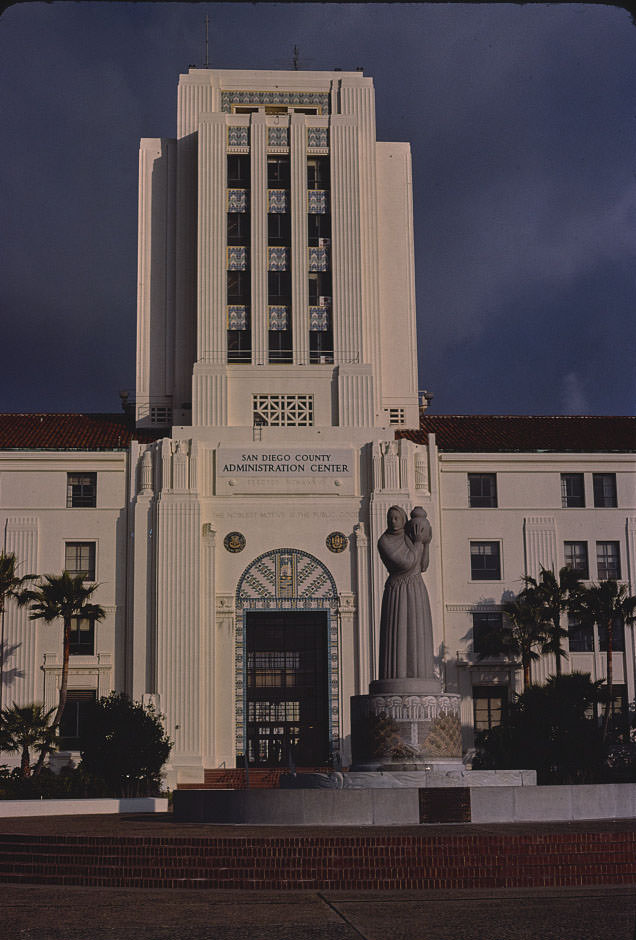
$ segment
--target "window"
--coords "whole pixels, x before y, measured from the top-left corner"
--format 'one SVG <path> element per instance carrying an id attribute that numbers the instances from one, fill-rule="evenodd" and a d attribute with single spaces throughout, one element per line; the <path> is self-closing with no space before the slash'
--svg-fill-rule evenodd
<path id="1" fill-rule="evenodd" d="M 330 183 L 329 160 L 327 157 L 315 157 L 307 160 L 307 186 L 308 190 L 324 190 L 329 189 Z"/>
<path id="2" fill-rule="evenodd" d="M 229 154 L 227 160 L 227 182 L 229 187 L 244 186 L 249 186 L 250 182 L 250 159 L 249 155 L 243 154 Z"/>
<path id="3" fill-rule="evenodd" d="M 71 621 L 71 632 L 70 655 L 94 655 L 95 624 L 94 619 L 74 617 Z"/>
<path id="4" fill-rule="evenodd" d="M 313 423 L 313 396 L 300 394 L 277 395 L 271 394 L 253 395 L 253 422 L 255 426 L 284 427 L 311 427 Z"/>
<path id="5" fill-rule="evenodd" d="M 331 237 L 331 216 L 325 213 L 321 214 L 309 213 L 307 217 L 308 221 L 308 243 L 311 247 L 319 245 L 320 241 Z"/>
<path id="6" fill-rule="evenodd" d="M 405 425 L 405 409 L 401 407 L 393 407 L 384 410 L 389 420 L 389 425 L 394 426 Z"/>
<path id="7" fill-rule="evenodd" d="M 625 639 L 624 622 L 621 616 L 614 620 L 612 635 L 612 648 L 614 652 L 624 652 L 625 648 Z M 607 652 L 607 648 L 608 632 L 605 625 L 598 624 L 599 652 Z"/>
<path id="8" fill-rule="evenodd" d="M 291 277 L 289 271 L 268 271 L 268 298 L 270 303 L 283 303 L 290 298 L 291 292 Z"/>
<path id="9" fill-rule="evenodd" d="M 578 620 L 575 615 L 568 614 L 568 630 L 569 652 L 592 652 L 594 648 L 594 642 L 593 629 L 592 625 L 582 625 Z"/>
<path id="10" fill-rule="evenodd" d="M 474 686 L 473 691 L 474 731 L 485 731 L 501 725 L 507 699 L 507 691 L 505 687 L 487 686 Z"/>
<path id="11" fill-rule="evenodd" d="M 468 473 L 469 506 L 475 508 L 497 508 L 497 479 L 495 473 Z"/>
<path id="12" fill-rule="evenodd" d="M 227 271 L 227 294 L 229 303 L 248 303 L 250 295 L 250 271 Z"/>
<path id="13" fill-rule="evenodd" d="M 500 544 L 496 541 L 475 542 L 471 541 L 470 546 L 471 572 L 471 578 L 474 580 L 500 580 L 501 576 L 500 551 Z"/>
<path id="14" fill-rule="evenodd" d="M 97 475 L 96 471 L 87 473 L 67 473 L 67 508 L 96 508 Z"/>
<path id="15" fill-rule="evenodd" d="M 593 480 L 594 504 L 595 508 L 613 508 L 617 507 L 617 498 L 616 477 L 616 473 L 593 473 Z"/>
<path id="16" fill-rule="evenodd" d="M 269 157 L 267 162 L 268 188 L 286 188 L 289 184 L 289 157 Z"/>
<path id="17" fill-rule="evenodd" d="M 67 542 L 65 545 L 65 569 L 72 576 L 82 575 L 85 580 L 95 580 L 95 563 L 96 547 L 95 542 Z"/>
<path id="18" fill-rule="evenodd" d="M 473 627 L 473 652 L 479 655 L 487 655 L 489 647 L 489 638 L 497 633 L 501 634 L 503 627 L 503 620 L 501 612 L 488 612 L 480 611 L 472 613 Z"/>
<path id="19" fill-rule="evenodd" d="M 584 474 L 580 473 L 568 473 L 566 474 L 561 474 L 561 486 L 562 508 L 580 508 L 585 506 L 584 483 Z"/>
<path id="20" fill-rule="evenodd" d="M 250 240 L 250 217 L 249 213 L 231 212 L 227 216 L 227 233 L 229 245 L 248 245 Z"/>
<path id="21" fill-rule="evenodd" d="M 290 245 L 290 217 L 288 213 L 268 213 L 268 243 L 271 245 Z"/>
<path id="22" fill-rule="evenodd" d="M 60 747 L 78 749 L 85 730 L 88 715 L 96 699 L 96 694 L 94 690 L 69 690 L 60 725 Z"/>
<path id="23" fill-rule="evenodd" d="M 585 580 L 589 578 L 589 571 L 587 542 L 564 542 L 564 551 L 565 565 L 569 567 L 580 574 L 581 578 Z"/>
<path id="24" fill-rule="evenodd" d="M 596 542 L 598 580 L 604 580 L 611 579 L 620 580 L 621 576 L 619 543 L 616 541 Z"/>

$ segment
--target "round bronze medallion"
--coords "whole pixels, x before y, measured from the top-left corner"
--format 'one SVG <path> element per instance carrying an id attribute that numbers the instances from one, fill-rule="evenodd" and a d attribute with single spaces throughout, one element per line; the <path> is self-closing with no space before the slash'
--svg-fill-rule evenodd
<path id="1" fill-rule="evenodd" d="M 234 531 L 227 534 L 224 539 L 224 546 L 227 551 L 233 553 L 241 552 L 246 547 L 246 541 L 245 537 L 242 533 Z"/>
<path id="2" fill-rule="evenodd" d="M 348 540 L 346 536 L 341 532 L 336 531 L 329 534 L 326 539 L 326 545 L 329 550 L 335 553 L 341 553 L 347 548 Z"/>

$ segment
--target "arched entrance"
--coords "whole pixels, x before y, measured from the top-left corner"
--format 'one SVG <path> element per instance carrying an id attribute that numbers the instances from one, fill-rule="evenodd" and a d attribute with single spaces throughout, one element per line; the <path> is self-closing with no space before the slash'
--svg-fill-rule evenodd
<path id="1" fill-rule="evenodd" d="M 243 763 L 246 751 L 251 766 L 316 766 L 339 763 L 339 657 L 338 596 L 333 576 L 320 560 L 299 549 L 279 548 L 257 557 L 242 574 L 236 591 L 236 761 Z"/>

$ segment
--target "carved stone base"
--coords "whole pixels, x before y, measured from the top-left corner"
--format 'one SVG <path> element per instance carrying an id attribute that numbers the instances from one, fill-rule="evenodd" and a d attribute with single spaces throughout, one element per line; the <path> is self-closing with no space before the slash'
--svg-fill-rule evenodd
<path id="1" fill-rule="evenodd" d="M 460 710 L 460 695 L 441 692 L 424 694 L 404 693 L 371 694 L 351 697 L 352 757 L 354 770 L 414 770 L 429 769 L 433 766 L 461 764 L 462 750 Z M 375 693 L 375 682 L 371 687 Z"/>

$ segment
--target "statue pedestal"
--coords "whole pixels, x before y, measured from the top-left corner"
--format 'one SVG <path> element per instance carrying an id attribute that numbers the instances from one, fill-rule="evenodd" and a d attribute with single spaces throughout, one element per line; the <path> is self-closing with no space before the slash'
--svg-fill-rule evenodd
<path id="1" fill-rule="evenodd" d="M 352 771 L 448 771 L 462 766 L 462 749 L 460 707 L 460 694 L 439 692 L 439 682 L 417 679 L 393 679 L 371 682 L 369 695 L 352 696 L 351 704 Z"/>

